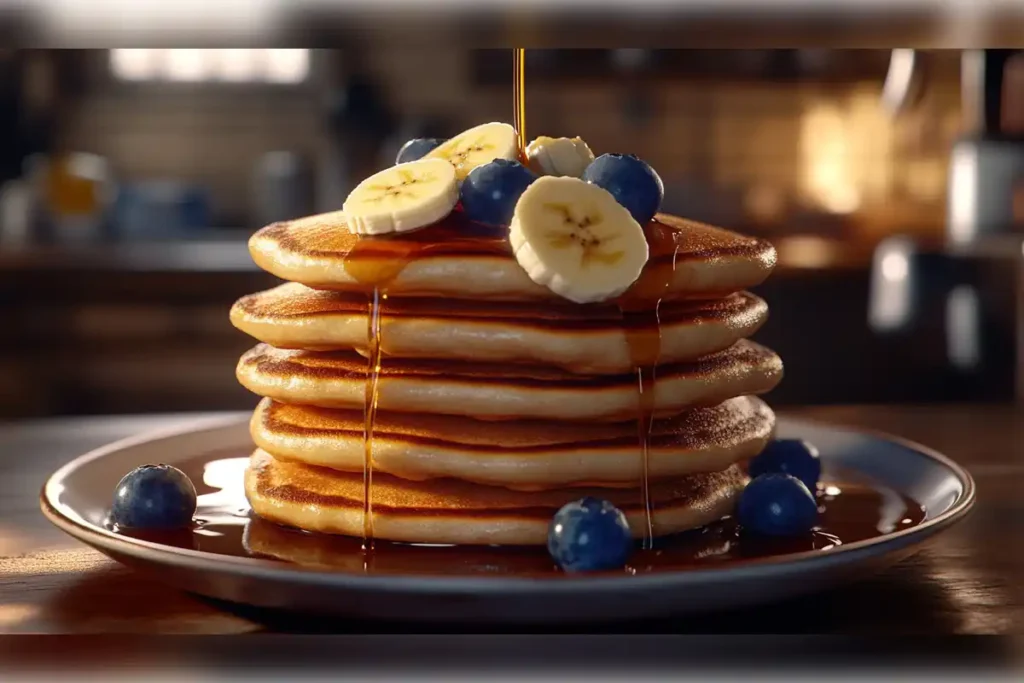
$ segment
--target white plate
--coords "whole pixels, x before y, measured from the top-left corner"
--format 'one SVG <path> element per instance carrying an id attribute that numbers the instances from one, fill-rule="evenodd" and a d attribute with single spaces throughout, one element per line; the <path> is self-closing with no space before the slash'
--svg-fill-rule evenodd
<path id="1" fill-rule="evenodd" d="M 114 486 L 124 474 L 139 465 L 156 462 L 180 464 L 214 452 L 249 450 L 248 415 L 233 414 L 199 420 L 190 429 L 146 435 L 114 443 L 79 457 L 53 474 L 42 491 L 42 512 L 61 529 L 123 563 L 151 571 L 162 581 L 201 595 L 254 606 L 396 620 L 489 622 L 570 621 L 643 618 L 754 605 L 804 594 L 851 579 L 901 559 L 924 540 L 962 518 L 973 505 L 976 487 L 968 474 L 949 459 L 920 446 L 894 438 L 782 418 L 778 436 L 807 438 L 819 448 L 826 473 L 837 469 L 869 479 L 920 503 L 927 511 L 923 523 L 868 540 L 844 544 L 825 551 L 801 552 L 710 567 L 623 576 L 586 576 L 559 578 L 499 575 L 495 576 L 393 575 L 314 569 L 267 559 L 229 556 L 178 548 L 117 535 L 104 526 Z"/>

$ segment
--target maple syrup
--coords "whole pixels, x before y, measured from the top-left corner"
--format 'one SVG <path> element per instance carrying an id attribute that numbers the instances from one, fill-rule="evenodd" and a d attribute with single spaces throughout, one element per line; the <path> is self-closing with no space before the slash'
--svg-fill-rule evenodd
<path id="1" fill-rule="evenodd" d="M 520 156 L 524 156 L 527 143 L 526 134 L 525 74 L 525 49 L 519 48 L 513 50 L 513 88 L 514 126 L 518 136 Z"/>
<path id="2" fill-rule="evenodd" d="M 368 549 L 373 547 L 372 496 L 373 462 L 373 440 L 378 398 L 378 389 L 383 359 L 382 316 L 388 297 L 388 289 L 409 264 L 426 255 L 436 246 L 443 246 L 446 254 L 461 253 L 468 255 L 483 253 L 505 254 L 509 249 L 507 237 L 498 229 L 471 223 L 454 213 L 438 223 L 413 232 L 383 236 L 360 236 L 345 256 L 343 265 L 347 274 L 360 286 L 366 298 L 367 314 L 367 366 L 364 402 L 364 543 Z"/>
<path id="3" fill-rule="evenodd" d="M 652 255 L 637 281 L 618 299 L 623 329 L 638 387 L 637 434 L 642 468 L 641 494 L 645 521 L 643 540 L 645 549 L 653 547 L 652 508 L 649 491 L 649 458 L 651 430 L 653 426 L 657 372 L 661 354 L 661 324 L 659 314 L 660 303 L 668 290 L 675 272 L 677 247 L 667 227 L 655 221 L 644 228 Z M 669 261 L 655 259 L 653 254 L 664 253 L 670 246 L 673 256 Z"/>
<path id="4" fill-rule="evenodd" d="M 671 239 L 660 224 L 655 224 L 655 230 L 645 230 L 649 244 L 654 240 L 660 243 L 650 245 L 652 256 L 638 281 L 619 301 L 623 329 L 637 383 L 638 394 L 637 421 L 637 435 L 641 467 L 641 492 L 644 515 L 643 544 L 645 548 L 653 547 L 653 519 L 649 488 L 649 464 L 650 436 L 653 425 L 656 385 L 656 370 L 661 354 L 661 328 L 659 316 L 660 303 L 670 284 L 675 271 L 676 244 L 667 245 L 660 242 Z M 525 49 L 515 49 L 513 53 L 513 90 L 514 124 L 519 137 L 520 155 L 525 155 L 526 139 L 525 72 Z M 666 245 L 671 247 L 673 256 L 669 263 L 656 262 L 652 255 L 665 251 Z"/>
<path id="5" fill-rule="evenodd" d="M 643 546 L 653 548 L 653 519 L 649 488 L 649 464 L 650 436 L 655 415 L 656 370 L 661 353 L 660 303 L 674 276 L 678 248 L 670 227 L 653 222 L 646 230 L 652 256 L 638 281 L 618 302 L 625 336 L 638 387 L 637 436 L 641 468 L 641 493 L 644 513 Z M 345 269 L 353 279 L 372 288 L 368 295 L 368 365 L 366 391 L 364 402 L 364 542 L 372 547 L 372 445 L 380 367 L 380 329 L 381 301 L 387 299 L 386 286 L 393 281 L 416 255 L 430 244 L 430 236 L 421 233 L 411 238 L 361 238 L 346 256 Z M 525 49 L 517 48 L 513 50 L 513 91 L 514 125 L 518 136 L 520 155 L 525 154 L 526 140 L 525 70 Z M 652 258 L 667 252 L 673 254 L 670 261 Z M 473 248 L 494 248 L 486 239 Z M 462 237 L 461 242 L 478 242 Z"/>
<path id="6" fill-rule="evenodd" d="M 363 544 L 365 549 L 373 549 L 374 543 L 372 497 L 373 467 L 373 439 L 378 400 L 378 390 L 381 367 L 381 322 L 383 302 L 387 300 L 387 289 L 419 252 L 426 248 L 430 243 L 400 238 L 362 236 L 345 257 L 344 266 L 347 274 L 367 291 L 367 369 L 365 383 L 364 407 L 363 520 Z"/>
<path id="7" fill-rule="evenodd" d="M 372 510 L 372 488 L 373 482 L 372 445 L 378 401 L 378 390 L 381 365 L 380 353 L 381 343 L 380 334 L 381 300 L 386 298 L 386 293 L 382 293 L 376 286 L 369 302 L 368 319 L 368 334 L 367 377 L 365 382 L 364 411 L 364 466 L 363 479 L 364 485 L 363 536 L 366 543 L 372 547 L 374 536 Z"/>
<path id="8" fill-rule="evenodd" d="M 382 237 L 361 236 L 345 257 L 344 266 L 347 274 L 367 291 L 367 366 L 364 401 L 364 473 L 363 547 L 371 550 L 374 545 L 372 492 L 373 470 L 373 440 L 378 401 L 378 391 L 381 368 L 381 328 L 382 304 L 387 298 L 387 288 L 416 257 L 419 252 L 429 248 L 432 241 L 421 234 L 410 239 L 406 236 Z M 525 149 L 525 49 L 515 49 L 514 54 L 514 91 L 515 127 L 518 134 L 520 153 Z"/>

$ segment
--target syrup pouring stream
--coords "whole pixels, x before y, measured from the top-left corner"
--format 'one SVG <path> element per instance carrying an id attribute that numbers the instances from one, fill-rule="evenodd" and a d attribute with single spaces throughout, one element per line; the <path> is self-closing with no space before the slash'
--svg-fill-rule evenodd
<path id="1" fill-rule="evenodd" d="M 364 401 L 364 499 L 363 521 L 364 549 L 372 551 L 374 540 L 372 491 L 373 471 L 373 440 L 380 380 L 382 335 L 381 323 L 383 303 L 387 300 L 387 288 L 418 253 L 429 247 L 429 243 L 383 237 L 363 237 L 345 258 L 345 270 L 356 282 L 365 287 L 368 296 L 367 367 Z M 661 354 L 661 332 L 658 308 L 675 269 L 675 255 L 669 268 L 656 266 L 652 259 L 638 281 L 619 301 L 624 332 L 638 384 L 637 434 L 642 466 L 641 492 L 645 514 L 644 547 L 649 549 L 653 542 L 652 512 L 649 491 L 649 447 L 656 387 L 656 368 Z M 525 49 L 514 49 L 514 118 L 522 154 L 525 146 Z M 378 252 L 372 259 L 370 252 Z"/>

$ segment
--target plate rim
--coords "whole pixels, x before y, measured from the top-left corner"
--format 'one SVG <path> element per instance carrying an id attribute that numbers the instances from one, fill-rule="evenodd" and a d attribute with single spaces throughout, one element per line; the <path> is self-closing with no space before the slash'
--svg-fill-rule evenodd
<path id="1" fill-rule="evenodd" d="M 773 571 L 793 571 L 809 565 L 841 565 L 875 549 L 881 555 L 923 541 L 965 517 L 976 503 L 976 484 L 968 471 L 949 457 L 923 444 L 878 430 L 840 425 L 814 418 L 780 416 L 780 420 L 891 442 L 932 460 L 949 470 L 963 486 L 960 496 L 947 510 L 916 526 L 842 545 L 826 552 L 812 550 L 763 558 L 754 558 L 726 566 L 646 573 L 637 575 L 579 574 L 561 578 L 516 576 L 460 576 L 364 574 L 308 568 L 263 558 L 244 558 L 175 547 L 119 535 L 91 523 L 70 518 L 58 508 L 53 489 L 72 472 L 111 453 L 152 442 L 242 426 L 252 417 L 250 412 L 234 411 L 198 417 L 186 424 L 143 431 L 85 452 L 60 467 L 47 478 L 39 494 L 41 511 L 48 520 L 64 532 L 93 548 L 156 564 L 172 564 L 185 569 L 242 575 L 246 578 L 348 589 L 462 595 L 507 593 L 638 592 L 669 585 L 718 583 Z"/>

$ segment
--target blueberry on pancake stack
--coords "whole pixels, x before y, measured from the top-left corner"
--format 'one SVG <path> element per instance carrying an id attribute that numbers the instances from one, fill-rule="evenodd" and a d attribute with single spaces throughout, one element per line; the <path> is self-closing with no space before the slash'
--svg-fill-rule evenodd
<path id="1" fill-rule="evenodd" d="M 252 237 L 249 248 L 258 265 L 289 283 L 240 299 L 231 311 L 232 323 L 261 342 L 242 357 L 236 372 L 242 384 L 263 398 L 250 423 L 256 449 L 244 482 L 253 510 L 268 520 L 311 531 L 420 543 L 543 545 L 552 515 L 565 503 L 591 495 L 611 502 L 625 513 L 634 537 L 662 536 L 705 525 L 730 514 L 747 479 L 739 464 L 760 452 L 774 432 L 774 414 L 758 397 L 781 379 L 782 363 L 772 351 L 746 340 L 767 318 L 765 301 L 743 290 L 761 283 L 775 266 L 775 250 L 764 241 L 658 213 L 664 189 L 656 173 L 636 157 L 608 154 L 596 158 L 580 139 L 538 138 L 520 155 L 513 127 L 492 122 L 445 141 L 404 147 L 397 165 L 368 178 L 352 192 L 341 211 L 267 226 Z"/>

